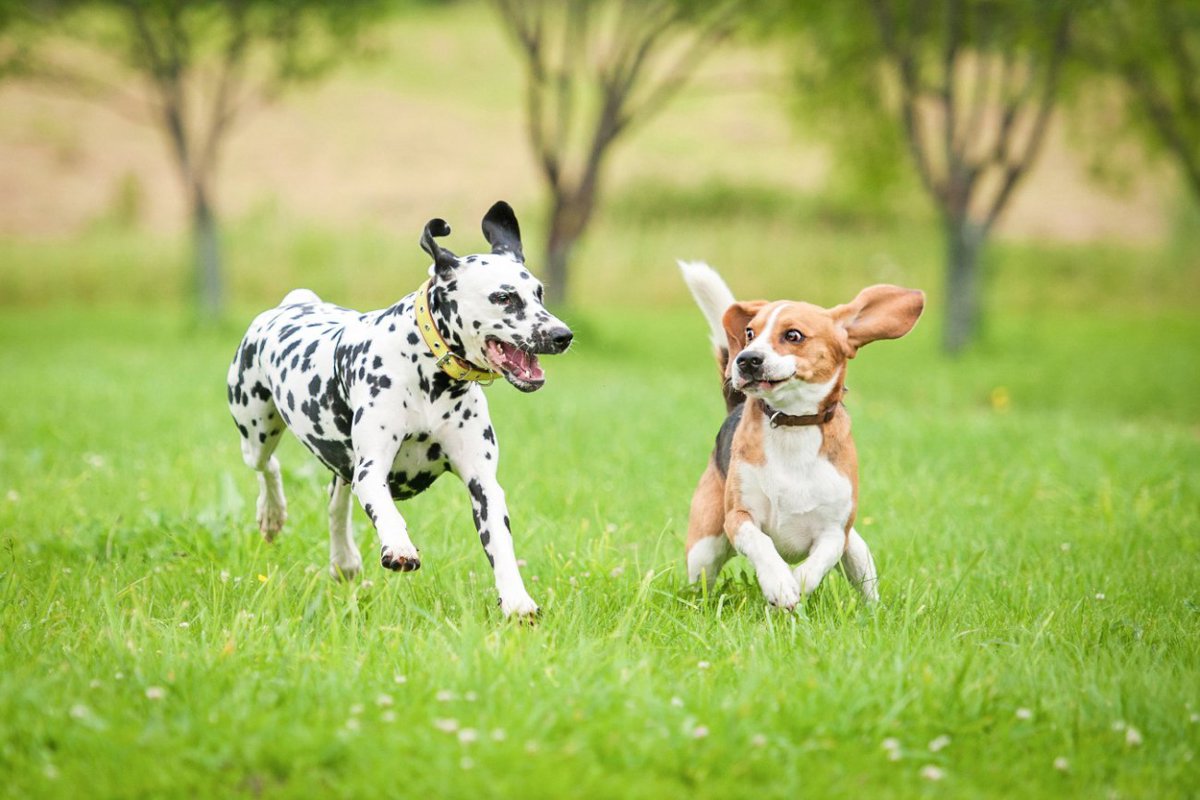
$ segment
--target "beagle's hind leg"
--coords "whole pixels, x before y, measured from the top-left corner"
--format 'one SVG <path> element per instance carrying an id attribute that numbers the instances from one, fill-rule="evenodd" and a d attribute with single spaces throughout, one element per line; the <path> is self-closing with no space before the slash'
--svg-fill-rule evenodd
<path id="1" fill-rule="evenodd" d="M 733 554 L 733 548 L 723 529 L 724 515 L 724 483 L 714 465 L 710 463 L 699 483 L 692 499 L 686 548 L 686 557 L 689 583 L 696 583 L 703 578 L 707 588 L 711 590 L 722 567 Z"/>

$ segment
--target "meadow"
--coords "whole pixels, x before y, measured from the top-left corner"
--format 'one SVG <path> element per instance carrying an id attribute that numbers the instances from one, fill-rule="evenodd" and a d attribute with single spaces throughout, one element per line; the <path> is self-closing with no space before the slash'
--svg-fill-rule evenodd
<path id="1" fill-rule="evenodd" d="M 264 544 L 254 524 L 255 476 L 243 465 L 225 403 L 224 372 L 248 320 L 298 285 L 348 307 L 381 308 L 418 286 L 428 265 L 416 239 L 429 216 L 447 216 L 456 253 L 479 249 L 478 216 L 497 198 L 514 202 L 536 273 L 542 202 L 522 132 L 518 65 L 487 14 L 466 3 L 414 11 L 393 30 L 394 53 L 267 110 L 231 146 L 222 183 L 230 306 L 223 326 L 192 323 L 178 189 L 153 132 L 21 87 L 0 86 L 0 176 L 22 189 L 0 193 L 0 796 L 23 797 L 892 797 L 1196 797 L 1200 782 L 1200 210 L 1168 191 L 1154 169 L 1130 202 L 1097 201 L 1058 137 L 987 250 L 987 307 L 982 341 L 954 360 L 939 352 L 942 239 L 918 186 L 901 187 L 883 201 L 819 180 L 828 159 L 801 146 L 775 92 L 782 69 L 750 45 L 713 60 L 674 105 L 615 158 L 600 214 L 577 252 L 571 307 L 556 310 L 577 332 L 571 352 L 546 361 L 548 386 L 528 397 L 501 383 L 488 389 L 525 583 L 544 611 L 535 626 L 502 620 L 465 491 L 452 475 L 402 507 L 424 566 L 412 575 L 384 571 L 369 523 L 356 506 L 353 523 L 367 563 L 362 580 L 340 585 L 327 576 L 326 472 L 289 436 L 279 448 L 291 519 L 277 542 Z M 724 412 L 703 322 L 680 283 L 674 258 L 710 259 L 742 298 L 791 296 L 832 306 L 873 281 L 923 287 L 931 300 L 925 317 L 905 340 L 870 345 L 851 365 L 848 400 L 862 467 L 859 526 L 880 567 L 882 604 L 869 610 L 836 572 L 793 614 L 768 608 L 744 560 L 733 560 L 711 594 L 687 586 L 682 553 L 688 504 Z"/>
<path id="2" fill-rule="evenodd" d="M 787 797 L 828 792 L 838 796 L 1193 796 L 1200 781 L 1200 470 L 1197 351 L 1200 325 L 1186 298 L 1194 275 L 1184 244 L 1152 251 L 1008 244 L 995 248 L 996 284 L 985 341 L 959 360 L 939 354 L 937 305 L 908 339 L 872 345 L 851 365 L 849 402 L 863 465 L 860 527 L 880 563 L 882 606 L 867 610 L 837 573 L 793 615 L 767 608 L 744 561 L 735 560 L 708 596 L 687 586 L 681 554 L 688 502 L 723 411 L 700 316 L 685 300 L 669 258 L 678 219 L 647 235 L 607 220 L 626 249 L 610 256 L 624 271 L 581 280 L 616 284 L 566 314 L 579 335 L 571 353 L 548 361 L 548 387 L 529 397 L 500 384 L 488 390 L 502 449 L 501 469 L 529 588 L 544 610 L 536 626 L 502 621 L 462 487 L 449 475 L 404 508 L 424 563 L 415 575 L 388 574 L 370 556 L 362 581 L 342 586 L 326 577 L 325 473 L 293 439 L 280 447 L 292 518 L 277 544 L 264 544 L 253 526 L 254 476 L 241 463 L 223 395 L 224 369 L 253 307 L 238 308 L 223 329 L 193 329 L 171 300 L 51 301 L 8 307 L 0 315 L 0 767 L 6 796 L 264 796 Z M 934 246 L 936 234 L 813 226 L 789 235 L 777 222 L 774 242 L 802 252 L 791 266 L 760 272 L 716 258 L 741 294 L 790 294 L 832 304 L 885 269 L 895 281 L 936 288 L 935 265 L 905 256 Z M 425 262 L 406 241 L 314 235 L 315 253 L 272 253 L 280 269 L 237 278 L 266 283 L 252 297 L 323 275 L 329 299 L 378 306 L 418 283 Z M 108 252 L 123 288 L 152 286 L 162 267 L 143 237 L 93 232 L 79 242 L 7 246 L 7 280 L 35 287 L 41 262 L 85 271 Z M 246 227 L 231 234 L 232 252 L 253 254 L 272 236 Z M 636 271 L 670 300 L 625 297 Z M 356 508 L 358 539 L 369 557 L 374 536 Z M 335 267 L 356 262 L 361 282 Z"/>

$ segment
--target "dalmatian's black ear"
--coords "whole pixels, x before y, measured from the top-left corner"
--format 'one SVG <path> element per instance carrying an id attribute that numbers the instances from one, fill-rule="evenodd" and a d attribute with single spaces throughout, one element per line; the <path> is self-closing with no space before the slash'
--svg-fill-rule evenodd
<path id="1" fill-rule="evenodd" d="M 487 241 L 492 247 L 492 254 L 507 254 L 524 263 L 524 258 L 519 225 L 514 212 L 510 205 L 503 201 L 498 201 L 489 210 L 482 221 L 482 230 Z"/>
<path id="2" fill-rule="evenodd" d="M 435 241 L 435 237 L 444 237 L 450 235 L 451 229 L 447 222 L 440 218 L 433 218 L 426 224 L 420 242 L 421 246 L 434 260 L 435 268 L 438 273 L 446 273 L 454 269 L 458 264 L 458 257 L 452 252 L 439 246 Z"/>

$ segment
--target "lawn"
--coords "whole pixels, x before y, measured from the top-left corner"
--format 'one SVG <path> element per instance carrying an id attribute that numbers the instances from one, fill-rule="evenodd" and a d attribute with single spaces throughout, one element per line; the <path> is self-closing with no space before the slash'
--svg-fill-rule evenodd
<path id="1" fill-rule="evenodd" d="M 1133 303 L 1046 314 L 1035 299 L 993 315 L 985 343 L 957 361 L 938 354 L 936 309 L 907 340 L 872 345 L 851 365 L 849 402 L 862 462 L 861 528 L 880 564 L 882 607 L 868 611 L 836 573 L 793 615 L 768 609 L 740 558 L 707 597 L 686 587 L 682 551 L 688 501 L 722 415 L 702 319 L 677 294 L 662 310 L 590 304 L 572 314 L 578 346 L 548 364 L 548 387 L 529 397 L 500 384 L 488 390 L 502 449 L 501 468 L 528 587 L 545 612 L 535 627 L 502 621 L 463 487 L 450 475 L 403 508 L 424 561 L 418 574 L 390 574 L 369 557 L 363 581 L 343 586 L 326 577 L 325 474 L 293 439 L 280 448 L 292 517 L 278 542 L 264 545 L 253 524 L 254 476 L 242 464 L 224 401 L 223 373 L 241 330 L 190 331 L 167 306 L 5 308 L 0 318 L 0 793 L 11 796 L 526 797 L 1072 796 L 1188 797 L 1200 789 L 1200 369 L 1200 320 L 1176 298 L 1149 312 Z M 365 555 L 376 551 L 367 521 L 357 508 L 354 522 Z"/>

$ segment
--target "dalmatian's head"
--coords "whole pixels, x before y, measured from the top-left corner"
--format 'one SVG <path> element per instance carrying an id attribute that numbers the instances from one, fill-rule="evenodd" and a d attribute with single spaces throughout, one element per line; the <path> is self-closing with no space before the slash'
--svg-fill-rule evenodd
<path id="1" fill-rule="evenodd" d="M 482 220 L 483 233 L 492 251 L 460 258 L 437 244 L 434 238 L 448 236 L 451 227 L 439 217 L 427 222 L 421 240 L 422 247 L 435 261 L 431 268 L 430 309 L 445 339 L 457 354 L 476 365 L 501 373 L 517 389 L 532 393 L 543 386 L 546 378 L 537 356 L 562 353 L 572 344 L 573 332 L 543 306 L 543 284 L 526 268 L 518 223 L 512 208 L 502 200 L 492 206 Z"/>

